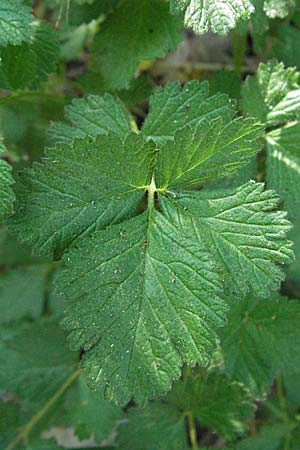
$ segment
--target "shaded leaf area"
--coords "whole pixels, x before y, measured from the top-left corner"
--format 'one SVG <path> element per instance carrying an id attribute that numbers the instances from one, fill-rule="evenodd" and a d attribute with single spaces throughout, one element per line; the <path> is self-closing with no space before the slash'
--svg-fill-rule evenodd
<path id="1" fill-rule="evenodd" d="M 228 324 L 219 333 L 221 340 L 221 350 L 224 358 L 225 372 L 231 377 L 244 383 L 257 397 L 263 397 L 269 390 L 276 373 L 281 372 L 287 375 L 299 370 L 300 362 L 298 349 L 300 334 L 297 332 L 300 312 L 298 300 L 290 300 L 276 295 L 266 299 L 247 299 L 242 301 L 230 302 L 230 310 L 228 316 Z"/>
<path id="2" fill-rule="evenodd" d="M 172 390 L 164 400 L 153 402 L 141 409 L 131 408 L 128 412 L 128 421 L 118 427 L 117 442 L 120 448 L 130 448 L 134 450 L 170 449 L 178 450 L 190 448 L 187 441 L 186 430 L 188 426 L 188 416 L 192 416 L 198 423 L 213 430 L 220 436 L 226 436 L 229 440 L 243 434 L 247 429 L 245 421 L 253 416 L 254 406 L 247 390 L 240 383 L 232 383 L 223 375 L 218 372 L 205 372 L 198 374 L 197 370 L 195 375 L 186 377 L 183 381 L 178 382 L 173 386 Z"/>
<path id="3" fill-rule="evenodd" d="M 182 17 L 170 16 L 168 3 L 163 0 L 155 0 L 151 2 L 147 0 L 142 0 L 138 2 L 134 0 L 127 0 L 120 3 L 120 5 L 107 17 L 94 41 L 93 50 L 95 60 L 100 70 L 106 90 L 117 89 L 128 87 L 130 81 L 138 67 L 138 63 L 142 60 L 150 60 L 165 56 L 168 51 L 174 51 L 181 40 L 182 36 L 179 30 L 182 26 Z M 135 20 L 138 16 L 139 20 Z"/>
<path id="4" fill-rule="evenodd" d="M 50 24 L 45 22 L 36 20 L 31 23 L 30 28 L 30 38 L 25 42 L 19 45 L 11 44 L 4 48 L 0 48 L 0 56 L 1 60 L 0 67 L 0 86 L 5 89 L 12 90 L 18 90 L 27 88 L 32 89 L 36 89 L 42 81 L 47 80 L 48 76 L 56 70 L 59 57 L 59 48 L 57 32 Z"/>

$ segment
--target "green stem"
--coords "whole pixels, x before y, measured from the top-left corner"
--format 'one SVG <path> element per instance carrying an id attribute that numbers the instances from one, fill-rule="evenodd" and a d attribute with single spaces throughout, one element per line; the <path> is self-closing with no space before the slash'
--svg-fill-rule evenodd
<path id="1" fill-rule="evenodd" d="M 57 103 L 57 100 L 64 99 L 64 96 L 61 94 L 48 94 L 40 92 L 21 92 L 17 93 L 13 93 L 9 95 L 5 95 L 0 97 L 0 105 L 3 104 L 7 103 L 9 101 L 13 101 L 18 99 L 33 98 L 43 99 L 47 100 L 56 101 Z"/>
<path id="2" fill-rule="evenodd" d="M 15 440 L 8 445 L 5 450 L 13 450 L 21 441 L 26 442 L 31 431 L 40 420 L 49 410 L 67 389 L 78 377 L 81 373 L 81 369 L 78 369 L 70 375 L 61 386 L 39 411 L 37 412 L 25 426 L 21 428 L 19 433 Z"/>
<path id="3" fill-rule="evenodd" d="M 239 74 L 241 74 L 241 70 L 243 65 L 246 53 L 247 45 L 247 34 L 241 34 L 234 31 L 232 34 L 233 59 L 235 71 L 236 70 Z"/>
<path id="4" fill-rule="evenodd" d="M 188 411 L 186 414 L 188 421 L 189 436 L 193 450 L 198 450 L 198 444 L 197 437 L 196 426 L 195 421 L 193 415 L 191 411 Z"/>

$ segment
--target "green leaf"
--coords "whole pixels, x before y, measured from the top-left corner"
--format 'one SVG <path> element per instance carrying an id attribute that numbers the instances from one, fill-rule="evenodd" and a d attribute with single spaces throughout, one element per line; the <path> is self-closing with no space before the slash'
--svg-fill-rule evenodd
<path id="1" fill-rule="evenodd" d="M 234 302 L 230 299 L 230 311 L 228 317 L 228 323 L 219 333 L 221 340 L 221 348 L 225 364 L 225 372 L 232 378 L 242 382 L 251 389 L 256 396 L 264 396 L 269 388 L 276 372 L 281 371 L 286 374 L 300 369 L 300 354 L 294 350 L 300 346 L 300 336 L 298 324 L 300 319 L 300 303 L 296 300 L 289 300 L 277 296 L 266 299 L 255 300 L 250 298 L 246 300 Z"/>
<path id="2" fill-rule="evenodd" d="M 275 61 L 271 61 L 267 64 L 260 64 L 257 74 L 254 76 L 249 76 L 246 80 L 242 88 L 242 105 L 243 111 L 256 117 L 270 127 L 280 124 L 299 119 L 300 103 L 299 73 L 293 68 L 289 68 L 285 69 L 283 64 Z"/>
<path id="3" fill-rule="evenodd" d="M 227 94 L 232 98 L 236 99 L 240 97 L 241 84 L 241 80 L 240 76 L 237 71 L 232 70 L 222 69 L 218 71 L 213 73 L 209 78 L 210 90 L 210 95 L 214 95 L 221 92 Z"/>
<path id="4" fill-rule="evenodd" d="M 15 443 L 14 448 L 18 445 L 17 450 L 63 450 L 63 448 L 56 445 L 56 442 L 52 439 L 30 438 L 29 443 L 27 439 L 26 445 L 22 440 L 16 442 L 19 433 L 19 429 L 22 424 L 22 410 L 20 406 L 17 402 L 11 401 L 4 401 L 2 398 L 0 401 L 0 442 L 1 448 L 5 449 L 14 442 Z"/>
<path id="5" fill-rule="evenodd" d="M 1 0 L 0 9 L 0 46 L 5 46 L 9 44 L 17 45 L 24 41 L 29 41 L 31 34 L 31 29 L 30 25 L 34 18 L 30 13 L 31 8 L 28 6 L 23 4 L 22 0 Z"/>
<path id="6" fill-rule="evenodd" d="M 52 141 L 56 141 L 70 143 L 77 137 L 91 136 L 92 137 L 102 134 L 107 134 L 112 131 L 119 135 L 120 139 L 124 140 L 130 132 L 131 128 L 130 124 L 131 120 L 130 115 L 120 100 L 106 93 L 104 96 L 91 95 L 82 99 L 74 99 L 71 104 L 65 108 L 65 113 L 66 117 L 72 126 L 59 122 L 54 122 L 49 131 L 50 137 Z"/>
<path id="7" fill-rule="evenodd" d="M 278 27 L 277 36 L 277 40 L 274 46 L 272 53 L 275 57 L 282 61 L 287 66 L 297 66 L 298 70 L 300 67 L 300 59 L 298 49 L 298 45 L 300 38 L 300 30 L 292 25 L 287 24 L 283 24 Z"/>
<path id="8" fill-rule="evenodd" d="M 199 421 L 201 425 L 210 429 L 229 440 L 236 438 L 239 435 L 244 434 L 247 429 L 245 421 L 250 419 L 253 415 L 255 407 L 249 393 L 242 384 L 235 381 L 231 382 L 226 376 L 216 371 L 210 371 L 207 376 L 196 375 L 192 377 L 188 377 L 182 381 L 177 382 L 168 396 L 168 400 L 177 405 L 181 411 L 190 411 L 194 417 Z"/>
<path id="9" fill-rule="evenodd" d="M 280 450 L 284 447 L 281 446 L 284 445 L 284 438 L 287 431 L 286 426 L 276 422 L 276 425 L 266 425 L 261 428 L 256 435 L 248 438 L 242 441 L 237 445 L 236 450 Z"/>
<path id="10" fill-rule="evenodd" d="M 18 190 L 19 208 L 17 207 L 18 214 L 12 224 L 12 229 L 22 237 L 24 241 L 32 243 L 34 249 L 41 254 L 49 254 L 53 251 L 59 254 L 77 240 L 97 228 L 106 226 L 111 223 L 118 222 L 134 213 L 143 195 L 143 188 L 150 183 L 151 175 L 152 143 L 144 143 L 144 137 L 131 133 L 123 144 L 116 133 L 108 136 L 99 136 L 95 141 L 90 138 L 86 138 L 74 141 L 74 145 L 59 144 L 54 148 L 48 149 L 44 164 L 37 164 L 22 177 Z"/>
<path id="11" fill-rule="evenodd" d="M 184 22 L 186 27 L 192 28 L 197 34 L 203 34 L 210 30 L 210 29 L 216 33 L 223 35 L 227 34 L 230 30 L 235 27 L 238 20 L 243 18 L 247 19 L 254 10 L 253 6 L 249 0 L 223 0 L 219 1 L 211 0 L 171 0 L 171 11 L 176 13 L 180 10 L 185 10 L 185 17 Z"/>
<path id="12" fill-rule="evenodd" d="M 268 186 L 277 191 L 283 202 L 283 207 L 288 213 L 288 217 L 294 224 L 289 236 L 294 243 L 294 251 L 296 258 L 295 262 L 287 269 L 289 276 L 296 280 L 299 278 L 300 264 L 300 204 L 299 197 L 300 175 L 300 152 L 299 148 L 300 130 L 300 124 L 297 123 L 286 128 L 282 128 L 269 133 L 267 137 L 267 170 L 266 174 Z"/>
<path id="13" fill-rule="evenodd" d="M 99 443 L 110 436 L 116 426 L 117 422 L 124 418 L 124 414 L 121 408 L 117 407 L 113 403 L 105 401 L 98 392 L 91 391 L 87 386 L 82 376 L 65 392 L 62 400 L 55 410 L 48 423 L 48 426 L 63 427 L 74 427 L 75 433 L 80 440 L 87 439 L 93 434 L 95 440 Z"/>
<path id="14" fill-rule="evenodd" d="M 55 71 L 59 56 L 58 40 L 56 31 L 48 23 L 40 21 L 34 21 L 31 25 L 31 35 L 29 41 L 18 46 L 10 45 L 0 50 L 0 56 L 1 60 L 0 69 L 0 84 L 2 88 L 14 90 L 27 88 L 34 89 L 43 81 L 47 80 L 49 74 Z"/>
<path id="15" fill-rule="evenodd" d="M 167 139 L 173 139 L 176 131 L 187 126 L 194 128 L 198 125 L 199 121 L 205 120 L 211 120 L 221 116 L 225 123 L 234 117 L 236 113 L 234 105 L 226 95 L 218 93 L 213 96 L 209 97 L 209 86 L 207 82 L 190 81 L 182 87 L 177 83 L 172 83 L 168 84 L 164 87 L 158 87 L 154 93 L 150 98 L 150 110 L 143 124 L 142 131 L 145 135 L 158 142 Z"/>
<path id="16" fill-rule="evenodd" d="M 113 90 L 128 87 L 130 81 L 133 77 L 138 65 L 141 60 L 150 60 L 162 57 L 169 51 L 175 50 L 178 43 L 182 40 L 182 36 L 178 29 L 182 26 L 182 20 L 178 17 L 174 17 L 169 14 L 169 8 L 168 3 L 164 0 L 141 0 L 137 2 L 136 0 L 124 0 L 113 12 L 101 26 L 101 30 L 95 38 L 93 49 L 94 55 L 104 81 L 106 90 Z M 139 20 L 135 20 L 138 16 Z"/>
<path id="17" fill-rule="evenodd" d="M 68 351 L 65 347 L 65 336 L 63 331 L 59 329 L 56 323 L 53 319 L 49 318 L 35 322 L 20 324 L 17 326 L 14 324 L 0 328 L 1 335 L 0 358 L 1 366 L 6 368 L 0 375 L 0 392 L 16 393 L 21 401 L 29 405 L 42 406 L 60 386 L 76 368 L 78 359 L 77 355 Z"/>
<path id="18" fill-rule="evenodd" d="M 156 210 L 149 211 L 127 222 L 96 232 L 67 253 L 65 260 L 68 264 L 68 269 L 60 275 L 59 284 L 67 299 L 65 326 L 71 333 L 70 338 L 72 348 L 86 348 L 83 361 L 90 387 L 101 389 L 107 398 L 112 398 L 120 404 L 126 404 L 132 396 L 137 403 L 143 403 L 145 399 L 170 390 L 172 380 L 179 377 L 181 365 L 185 362 L 190 365 L 207 363 L 215 342 L 213 327 L 222 325 L 224 318 L 224 305 L 219 295 L 220 283 L 209 254 L 204 248 L 201 242 L 193 240 L 194 230 L 190 227 L 183 227 L 180 221 L 168 220 Z"/>
<path id="19" fill-rule="evenodd" d="M 70 342 L 73 349 L 84 350 L 82 363 L 85 368 L 89 385 L 120 404 L 126 404 L 132 397 L 139 405 L 155 395 L 170 390 L 172 380 L 179 378 L 181 365 L 207 364 L 215 346 L 216 328 L 224 323 L 225 305 L 221 297 L 221 287 L 243 296 L 248 290 L 261 294 L 276 288 L 284 274 L 277 265 L 290 262 L 292 255 L 285 233 L 291 228 L 283 212 L 273 212 L 279 201 L 273 192 L 263 192 L 263 185 L 250 183 L 232 192 L 208 195 L 204 192 L 178 192 L 171 189 L 227 174 L 246 163 L 261 147 L 257 140 L 262 134 L 262 126 L 252 119 L 231 119 L 232 111 L 226 97 L 219 103 L 221 114 L 230 118 L 201 119 L 194 129 L 182 123 L 173 139 L 154 140 L 145 133 L 131 133 L 121 138 L 115 133 L 77 139 L 70 145 L 60 144 L 48 150 L 45 160 L 22 175 L 18 191 L 17 213 L 10 226 L 22 239 L 32 243 L 36 252 L 53 254 L 57 260 L 69 249 L 64 258 L 66 268 L 59 277 L 60 290 L 66 297 L 66 313 L 64 325 L 70 332 Z M 216 97 L 212 97 L 205 108 L 200 104 L 201 115 L 215 110 Z M 179 95 L 179 106 L 174 105 L 179 111 L 183 102 Z M 89 120 L 87 126 L 83 132 L 89 132 Z"/>
<path id="20" fill-rule="evenodd" d="M 121 449 L 140 450 L 188 450 L 189 447 L 187 441 L 186 433 L 185 418 L 181 411 L 174 405 L 170 405 L 157 402 L 151 403 L 143 409 L 134 408 L 130 408 L 128 412 L 128 422 L 120 425 L 118 429 L 117 442 Z"/>
<path id="21" fill-rule="evenodd" d="M 5 160 L 1 159 L 1 155 L 5 150 L 3 145 L 0 141 L 0 221 L 2 221 L 8 214 L 12 212 L 12 207 L 14 196 L 11 186 L 13 183 L 13 179 L 11 173 L 11 167 Z"/>
<path id="22" fill-rule="evenodd" d="M 251 182 L 233 191 L 229 192 L 188 192 L 176 193 L 176 198 L 161 199 L 161 206 L 165 215 L 173 220 L 175 207 L 178 218 L 186 227 L 189 222 L 194 228 L 196 236 L 210 249 L 223 272 L 225 287 L 237 295 L 244 296 L 248 290 L 257 295 L 268 295 L 272 289 L 277 289 L 284 276 L 283 272 L 279 265 L 291 261 L 293 255 L 290 246 L 286 244 L 285 236 L 291 225 L 285 218 L 286 214 L 278 211 L 272 212 L 277 206 L 279 199 L 273 191 L 264 191 L 264 184 Z"/>
<path id="23" fill-rule="evenodd" d="M 39 265 L 30 267 L 12 270 L 0 274 L 0 298 L 1 312 L 0 323 L 3 323 L 20 319 L 25 318 L 37 319 L 41 314 L 43 309 L 45 290 L 45 278 L 49 269 L 49 265 Z"/>
<path id="24" fill-rule="evenodd" d="M 157 187 L 162 190 L 203 183 L 205 181 L 225 176 L 248 163 L 251 157 L 255 155 L 261 149 L 261 142 L 257 140 L 262 136 L 263 129 L 260 123 L 250 118 L 238 118 L 226 124 L 220 117 L 213 120 L 202 119 L 194 130 L 188 127 L 175 133 L 174 141 L 168 141 L 160 148 L 156 159 L 155 178 Z"/>

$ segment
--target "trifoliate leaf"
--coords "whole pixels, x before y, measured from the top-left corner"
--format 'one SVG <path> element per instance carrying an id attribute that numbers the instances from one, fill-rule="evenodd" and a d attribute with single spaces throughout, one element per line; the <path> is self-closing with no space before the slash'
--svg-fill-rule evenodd
<path id="1" fill-rule="evenodd" d="M 159 189 L 174 188 L 202 183 L 208 180 L 222 177 L 231 173 L 240 167 L 246 165 L 250 158 L 260 150 L 261 144 L 258 140 L 262 135 L 263 130 L 261 124 L 253 119 L 238 118 L 225 125 L 220 117 L 213 120 L 202 119 L 195 129 L 188 127 L 176 133 L 174 140 L 166 142 L 159 151 L 156 159 L 155 176 L 156 184 Z"/>
<path id="2" fill-rule="evenodd" d="M 244 18 L 244 19 L 249 18 L 251 14 L 254 10 L 253 6 L 249 0 L 171 0 L 171 11 L 176 13 L 181 10 L 185 10 L 185 16 L 184 20 L 185 26 L 193 29 L 198 34 L 206 33 L 210 29 L 216 33 L 223 35 L 228 33 L 230 29 L 234 28 L 238 20 Z"/>
<path id="3" fill-rule="evenodd" d="M 110 436 L 119 421 L 124 418 L 124 414 L 123 410 L 110 402 L 104 400 L 98 392 L 92 391 L 88 388 L 84 380 L 81 375 L 65 393 L 62 400 L 55 410 L 53 415 L 50 419 L 50 425 L 57 427 L 74 427 L 75 433 L 81 440 L 89 438 L 93 434 L 95 440 L 99 443 Z"/>
<path id="4" fill-rule="evenodd" d="M 215 339 L 213 327 L 222 325 L 224 318 L 224 304 L 219 296 L 220 282 L 210 255 L 201 242 L 194 239 L 195 232 L 192 226 L 184 226 L 179 220 L 171 221 L 155 210 L 151 210 L 127 222 L 94 232 L 92 236 L 79 244 L 65 256 L 69 268 L 60 276 L 59 285 L 68 298 L 65 325 L 71 333 L 70 340 L 73 348 L 84 347 L 83 365 L 87 370 L 88 382 L 92 388 L 101 388 L 107 398 L 112 398 L 124 405 L 132 396 L 138 404 L 147 398 L 170 389 L 172 380 L 179 377 L 181 365 L 185 362 L 189 364 L 207 364 Z"/>
<path id="5" fill-rule="evenodd" d="M 0 274 L 0 301 L 1 311 L 0 323 L 12 321 L 24 318 L 37 319 L 41 314 L 43 309 L 45 290 L 45 278 L 49 269 L 49 265 L 38 265 L 30 267 L 17 269 L 8 271 Z"/>
<path id="6" fill-rule="evenodd" d="M 230 298 L 230 310 L 228 318 L 228 323 L 219 333 L 221 340 L 221 348 L 224 358 L 226 373 L 235 380 L 239 380 L 251 389 L 255 395 L 262 396 L 267 392 L 276 372 L 291 373 L 300 368 L 300 356 L 298 350 L 300 343 L 300 336 L 298 324 L 300 319 L 300 303 L 296 300 L 289 300 L 279 297 L 258 300 L 250 299 L 233 302 Z"/>
<path id="7" fill-rule="evenodd" d="M 300 175 L 300 151 L 299 147 L 300 133 L 300 124 L 296 124 L 288 127 L 279 129 L 269 133 L 267 137 L 267 180 L 268 186 L 276 191 L 283 202 L 283 209 L 288 212 L 288 217 L 294 224 L 289 236 L 294 243 L 293 249 L 296 257 L 295 262 L 287 269 L 290 277 L 298 279 L 300 271 L 300 202 L 299 197 Z"/>
<path id="8" fill-rule="evenodd" d="M 0 141 L 0 221 L 2 221 L 8 214 L 12 212 L 12 204 L 14 199 L 14 195 L 11 186 L 13 183 L 13 179 L 11 173 L 11 167 L 5 160 L 1 159 L 1 155 L 5 150 L 3 145 Z"/>
<path id="9" fill-rule="evenodd" d="M 106 93 L 103 97 L 91 95 L 83 99 L 75 99 L 65 109 L 66 118 L 71 122 L 72 126 L 59 122 L 54 122 L 49 131 L 50 139 L 55 142 L 56 141 L 70 143 L 77 137 L 94 136 L 101 134 L 107 134 L 111 131 L 116 132 L 123 141 L 131 130 L 130 124 L 131 120 L 130 115 L 120 100 Z"/>
<path id="10" fill-rule="evenodd" d="M 29 41 L 31 34 L 31 27 L 30 25 L 34 18 L 30 13 L 31 8 L 23 3 L 21 0 L 1 0 L 0 9 L 0 46 L 5 46 L 8 44 L 18 45 L 23 41 Z"/>
<path id="11" fill-rule="evenodd" d="M 76 368 L 78 359 L 77 355 L 68 351 L 65 346 L 65 336 L 63 331 L 59 329 L 57 325 L 53 319 L 45 319 L 34 322 L 21 324 L 17 326 L 13 325 L 1 328 L 1 335 L 0 358 L 1 366 L 5 367 L 5 371 L 1 371 L 0 378 L 0 392 L 16 393 L 20 399 L 28 404 L 39 406 L 44 404 L 55 392 L 68 377 Z"/>
<path id="12" fill-rule="evenodd" d="M 202 119 L 211 120 L 221 116 L 225 122 L 231 121 L 236 113 L 233 102 L 232 104 L 227 95 L 218 93 L 213 96 L 209 97 L 209 86 L 207 82 L 190 81 L 182 87 L 177 83 L 172 83 L 168 84 L 164 87 L 159 87 L 150 98 L 150 110 L 145 120 L 142 128 L 142 132 L 158 142 L 164 139 L 173 139 L 176 131 L 184 127 L 189 126 L 195 128 Z"/>
<path id="13" fill-rule="evenodd" d="M 189 447 L 187 441 L 185 421 L 184 414 L 174 405 L 157 402 L 151 403 L 143 409 L 134 408 L 130 408 L 128 412 L 128 422 L 120 425 L 118 429 L 117 440 L 119 447 L 123 449 L 138 450 L 188 450 Z"/>
<path id="14" fill-rule="evenodd" d="M 150 183 L 151 175 L 152 143 L 144 143 L 144 137 L 131 133 L 123 144 L 116 133 L 109 136 L 101 136 L 94 141 L 90 137 L 75 141 L 73 146 L 59 144 L 54 148 L 48 150 L 44 164 L 36 164 L 21 180 L 18 196 L 20 200 L 17 218 L 13 225 L 15 232 L 21 231 L 23 239 L 34 244 L 34 249 L 43 255 L 52 251 L 60 252 L 80 238 L 97 228 L 120 221 L 124 218 L 134 214 L 139 202 L 142 198 L 144 189 Z"/>
<path id="15" fill-rule="evenodd" d="M 178 43 L 182 40 L 182 36 L 179 31 L 182 26 L 182 22 L 181 17 L 171 16 L 169 12 L 169 4 L 164 0 L 142 0 L 138 1 L 134 0 L 124 0 L 113 12 L 101 26 L 100 32 L 95 38 L 93 49 L 94 54 L 102 75 L 106 90 L 113 90 L 128 87 L 130 81 L 133 77 L 138 65 L 141 60 L 150 60 L 165 56 L 168 51 L 172 51 L 176 49 Z"/>
<path id="16" fill-rule="evenodd" d="M 251 182 L 234 191 L 225 193 L 218 191 L 210 193 L 188 192 L 176 193 L 176 198 L 161 199 L 161 206 L 164 212 L 170 220 L 174 220 L 175 211 L 179 221 L 186 226 L 190 222 L 194 228 L 196 237 L 206 244 L 213 254 L 224 274 L 225 284 L 228 289 L 238 295 L 243 296 L 249 289 L 256 295 L 268 295 L 271 289 L 277 289 L 284 275 L 278 264 L 289 263 L 292 259 L 293 254 L 290 248 L 286 245 L 285 236 L 290 227 L 290 223 L 285 219 L 286 214 L 281 212 L 270 212 L 278 206 L 279 199 L 273 191 L 264 191 L 264 184 Z"/>
<path id="17" fill-rule="evenodd" d="M 241 383 L 235 382 L 231 382 L 226 376 L 217 372 L 211 372 L 206 376 L 197 374 L 193 377 L 188 377 L 182 381 L 175 383 L 172 390 L 168 396 L 168 400 L 177 405 L 184 412 L 189 411 L 199 421 L 201 425 L 206 426 L 227 439 L 232 439 L 239 435 L 243 434 L 247 429 L 245 421 L 250 419 L 253 415 L 254 411 L 254 404 L 249 393 Z"/>
<path id="18" fill-rule="evenodd" d="M 242 88 L 242 105 L 243 111 L 250 114 L 263 122 L 268 126 L 272 126 L 299 119 L 300 103 L 300 89 L 298 84 L 299 78 L 299 73 L 293 68 L 289 68 L 285 69 L 283 64 L 275 61 L 271 61 L 267 64 L 261 64 L 256 75 L 247 78 Z"/>
<path id="19" fill-rule="evenodd" d="M 31 36 L 29 42 L 23 43 L 17 46 L 9 45 L 6 48 L 0 49 L 0 87 L 14 90 L 28 88 L 35 89 L 40 83 L 48 78 L 49 74 L 55 71 L 59 56 L 58 40 L 56 31 L 46 22 L 36 21 L 31 24 Z"/>

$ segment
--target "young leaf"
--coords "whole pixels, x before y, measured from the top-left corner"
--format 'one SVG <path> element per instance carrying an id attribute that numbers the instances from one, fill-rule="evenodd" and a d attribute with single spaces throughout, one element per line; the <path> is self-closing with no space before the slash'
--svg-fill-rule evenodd
<path id="1" fill-rule="evenodd" d="M 30 7 L 23 4 L 22 0 L 1 0 L 0 9 L 0 46 L 5 46 L 9 44 L 17 45 L 24 41 L 29 41 L 31 34 L 31 29 L 30 25 L 34 18 L 30 13 Z"/>
<path id="2" fill-rule="evenodd" d="M 258 300 L 250 298 L 240 301 L 233 302 L 230 299 L 230 310 L 228 318 L 228 323 L 219 333 L 221 340 L 221 348 L 224 359 L 226 373 L 235 380 L 239 380 L 251 389 L 255 395 L 262 396 L 266 394 L 277 371 L 285 373 L 291 373 L 300 369 L 300 354 L 294 350 L 300 347 L 300 336 L 298 324 L 300 319 L 300 306 L 297 300 L 289 300 L 279 297 Z"/>
<path id="3" fill-rule="evenodd" d="M 13 179 L 11 175 L 11 167 L 5 160 L 1 159 L 1 155 L 5 150 L 3 145 L 0 141 L 0 221 L 2 222 L 7 215 L 12 212 L 12 204 L 14 199 L 14 195 L 11 186 L 13 183 Z"/>
<path id="4" fill-rule="evenodd" d="M 120 100 L 106 93 L 103 97 L 91 95 L 83 99 L 75 99 L 65 109 L 66 118 L 71 122 L 72 126 L 59 122 L 54 122 L 50 128 L 49 133 L 51 141 L 71 143 L 77 137 L 83 137 L 87 135 L 92 137 L 101 134 L 107 134 L 112 131 L 119 135 L 120 139 L 124 140 L 131 130 L 130 124 L 131 120 L 130 115 Z"/>
<path id="5" fill-rule="evenodd" d="M 299 119 L 300 101 L 299 73 L 293 68 L 289 68 L 285 69 L 283 64 L 275 61 L 271 61 L 267 64 L 260 64 L 257 75 L 248 77 L 242 87 L 242 105 L 243 111 L 250 114 L 265 123 L 269 127 Z"/>
<path id="6" fill-rule="evenodd" d="M 133 77 L 138 65 L 141 60 L 150 60 L 165 56 L 168 51 L 172 51 L 176 49 L 177 45 L 182 39 L 179 29 L 182 25 L 181 17 L 170 16 L 168 3 L 164 0 L 142 0 L 138 1 L 134 0 L 125 0 L 116 8 L 103 24 L 100 31 L 96 37 L 94 42 L 93 51 L 107 90 L 113 90 L 128 87 L 130 81 Z M 135 20 L 138 16 L 139 20 Z"/>
<path id="7" fill-rule="evenodd" d="M 254 10 L 253 6 L 249 0 L 176 0 L 171 0 L 171 12 L 176 13 L 181 10 L 185 10 L 185 17 L 184 22 L 186 27 L 192 28 L 196 33 L 201 34 L 205 33 L 210 29 L 219 34 L 227 34 L 229 30 L 235 27 L 238 20 L 243 18 L 247 19 Z"/>
<path id="8" fill-rule="evenodd" d="M 299 197 L 300 175 L 300 151 L 299 147 L 300 133 L 300 124 L 298 123 L 291 126 L 270 132 L 267 137 L 267 180 L 268 186 L 277 191 L 283 202 L 283 208 L 288 212 L 288 216 L 294 225 L 289 236 L 294 243 L 293 249 L 296 257 L 295 262 L 287 269 L 290 276 L 294 279 L 298 279 L 300 271 L 300 202 Z"/>

